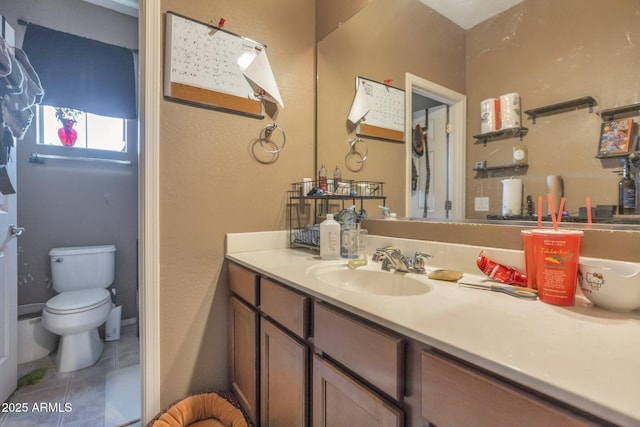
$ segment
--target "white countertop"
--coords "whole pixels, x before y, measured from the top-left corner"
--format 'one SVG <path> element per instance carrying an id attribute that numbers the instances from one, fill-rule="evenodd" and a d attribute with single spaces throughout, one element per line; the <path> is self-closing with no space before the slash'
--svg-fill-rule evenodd
<path id="1" fill-rule="evenodd" d="M 595 307 L 579 294 L 574 307 L 561 307 L 512 297 L 504 294 L 460 287 L 455 283 L 430 280 L 423 275 L 410 275 L 427 283 L 430 289 L 426 294 L 407 296 L 384 296 L 346 290 L 324 283 L 307 271 L 314 266 L 336 264 L 341 261 L 322 261 L 316 253 L 307 250 L 287 249 L 280 233 L 248 233 L 227 235 L 227 258 L 262 274 L 394 330 L 401 334 L 436 348 L 616 424 L 627 426 L 640 426 L 640 310 L 629 313 L 613 313 Z M 463 282 L 483 279 L 475 265 L 475 258 L 481 248 L 495 260 L 518 267 L 522 257 L 522 252 L 505 250 L 370 236 L 370 249 L 392 243 L 408 254 L 417 249 L 436 255 L 428 268 L 456 268 L 466 271 Z M 379 268 L 379 264 L 371 264 L 365 268 Z"/>

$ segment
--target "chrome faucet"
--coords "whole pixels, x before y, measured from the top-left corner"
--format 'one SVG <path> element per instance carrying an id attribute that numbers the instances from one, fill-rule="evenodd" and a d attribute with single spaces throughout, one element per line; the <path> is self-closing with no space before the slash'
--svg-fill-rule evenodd
<path id="1" fill-rule="evenodd" d="M 401 253 L 399 249 L 388 247 L 387 248 L 377 249 L 371 260 L 378 262 L 382 260 L 382 269 L 389 272 L 392 268 L 399 272 L 424 274 L 426 272 L 425 267 L 425 261 L 432 259 L 434 256 L 420 252 L 416 252 L 413 258 L 407 257 Z"/>

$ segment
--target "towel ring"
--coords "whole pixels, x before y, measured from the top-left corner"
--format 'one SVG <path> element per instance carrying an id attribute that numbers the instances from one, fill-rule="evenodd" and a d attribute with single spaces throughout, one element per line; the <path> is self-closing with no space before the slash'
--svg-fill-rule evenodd
<path id="1" fill-rule="evenodd" d="M 349 155 L 353 155 L 357 154 L 360 158 L 360 160 L 353 158 L 354 162 L 359 163 L 363 163 L 366 161 L 368 154 L 368 147 L 367 142 L 360 138 L 356 138 L 350 141 L 350 150 Z M 359 143 L 364 145 L 364 153 L 360 152 L 356 147 Z"/>
<path id="2" fill-rule="evenodd" d="M 266 152 L 272 154 L 276 154 L 283 150 L 285 146 L 286 140 L 286 135 L 283 129 L 274 123 L 265 126 L 260 132 L 258 139 L 262 149 Z M 281 131 L 282 137 L 282 143 L 279 148 L 271 139 L 272 133 L 277 129 Z M 269 149 L 265 143 L 267 142 L 275 146 L 277 148 L 274 150 Z"/>

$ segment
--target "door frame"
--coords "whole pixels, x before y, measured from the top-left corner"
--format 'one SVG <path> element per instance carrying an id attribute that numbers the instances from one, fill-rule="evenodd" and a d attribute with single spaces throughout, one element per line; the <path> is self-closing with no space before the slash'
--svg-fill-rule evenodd
<path id="1" fill-rule="evenodd" d="M 413 74 L 406 72 L 405 77 L 405 160 L 405 183 L 410 183 L 411 177 L 412 144 L 410 139 L 412 134 L 412 106 L 411 93 L 416 92 L 423 96 L 434 99 L 449 105 L 450 109 L 450 121 L 452 128 L 450 135 L 450 145 L 451 151 L 448 168 L 451 172 L 449 193 L 452 206 L 449 219 L 459 220 L 464 218 L 465 214 L 466 146 L 466 96 Z M 405 188 L 405 216 L 411 216 L 411 186 L 407 184 Z"/>
<path id="2" fill-rule="evenodd" d="M 160 1 L 141 1 L 139 15 L 140 60 L 141 74 L 139 96 L 140 123 L 139 180 L 139 218 L 140 308 L 141 411 L 143 426 L 161 410 L 160 381 L 160 262 L 159 177 L 160 105 L 162 98 L 162 54 L 164 38 L 162 36 L 162 10 Z"/>

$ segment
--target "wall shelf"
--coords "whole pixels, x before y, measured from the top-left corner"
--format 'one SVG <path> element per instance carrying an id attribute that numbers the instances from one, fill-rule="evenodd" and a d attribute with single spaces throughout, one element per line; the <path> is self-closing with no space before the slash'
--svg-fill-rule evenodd
<path id="1" fill-rule="evenodd" d="M 473 170 L 477 172 L 489 172 L 493 171 L 512 170 L 517 171 L 520 169 L 526 169 L 530 166 L 527 164 L 521 164 L 517 165 L 513 164 L 511 165 L 507 165 L 493 166 L 482 168 L 474 168 Z"/>
<path id="2" fill-rule="evenodd" d="M 527 134 L 529 128 L 522 127 L 513 128 L 503 129 L 497 131 L 491 132 L 476 135 L 472 136 L 477 140 L 476 143 L 482 143 L 486 146 L 487 141 L 492 141 L 505 139 L 517 137 L 519 136 L 520 140 Z"/>
<path id="3" fill-rule="evenodd" d="M 614 154 L 598 154 L 594 157 L 600 159 L 615 158 L 619 158 L 629 156 L 630 153 L 618 153 Z"/>
<path id="4" fill-rule="evenodd" d="M 593 107 L 598 103 L 592 96 L 586 96 L 584 97 L 559 103 L 549 105 L 524 111 L 532 120 L 535 125 L 537 116 L 544 116 L 562 113 L 588 107 L 591 114 L 593 111 Z"/>
<path id="5" fill-rule="evenodd" d="M 600 115 L 603 120 L 614 120 L 618 116 L 617 118 L 625 118 L 629 117 L 640 116 L 640 103 L 637 103 L 628 105 L 600 111 Z"/>

